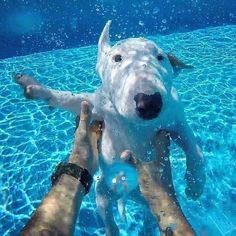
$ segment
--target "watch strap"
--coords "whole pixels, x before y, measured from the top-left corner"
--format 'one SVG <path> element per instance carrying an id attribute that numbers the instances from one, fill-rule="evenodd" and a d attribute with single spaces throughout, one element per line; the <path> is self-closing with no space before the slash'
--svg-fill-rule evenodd
<path id="1" fill-rule="evenodd" d="M 81 167 L 73 163 L 70 163 L 62 162 L 60 163 L 59 163 L 52 175 L 51 178 L 51 180 L 52 186 L 56 184 L 58 180 L 61 175 L 66 174 L 71 176 L 79 180 L 84 187 L 85 189 L 85 196 L 89 191 L 93 182 L 93 178 L 90 174 L 87 169 Z"/>

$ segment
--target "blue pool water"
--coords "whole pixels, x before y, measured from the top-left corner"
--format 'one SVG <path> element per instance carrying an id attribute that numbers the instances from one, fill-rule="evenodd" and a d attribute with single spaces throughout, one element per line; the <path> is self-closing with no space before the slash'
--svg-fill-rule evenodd
<path id="1" fill-rule="evenodd" d="M 112 37 L 123 38 L 146 35 L 161 34 L 169 34 L 175 32 L 191 31 L 195 29 L 226 24 L 236 24 L 236 0 L 168 0 L 164 1 L 150 0 L 137 0 L 133 1 L 121 0 L 42 0 L 1 0 L 0 9 L 0 58 L 4 58 L 29 54 L 56 49 L 72 48 L 87 45 L 96 44 L 101 31 L 107 19 L 111 19 L 113 23 Z"/>
<path id="2" fill-rule="evenodd" d="M 56 164 L 66 157 L 71 148 L 74 129 L 74 116 L 68 112 L 55 109 L 50 111 L 44 102 L 38 101 L 29 101 L 24 98 L 20 89 L 11 79 L 12 72 L 26 72 L 34 75 L 43 83 L 49 87 L 77 92 L 86 91 L 93 91 L 101 84 L 95 73 L 97 46 L 90 46 L 81 48 L 55 51 L 7 59 L 0 61 L 0 173 L 0 235 L 17 235 L 28 219 L 50 188 L 50 176 Z M 178 33 L 165 36 L 151 36 L 150 38 L 158 43 L 162 48 L 175 54 L 186 62 L 194 65 L 195 69 L 191 71 L 185 71 L 175 78 L 174 84 L 177 89 L 184 104 L 188 121 L 196 134 L 207 161 L 207 181 L 205 191 L 202 197 L 196 202 L 186 199 L 184 192 L 185 183 L 183 179 L 184 173 L 184 155 L 176 146 L 172 147 L 171 159 L 173 168 L 174 182 L 182 208 L 189 221 L 200 236 L 203 229 L 207 231 L 209 236 L 231 236 L 236 235 L 236 181 L 235 177 L 236 133 L 236 25 L 231 25 L 212 28 L 207 28 L 185 33 Z M 85 198 L 76 227 L 76 235 L 104 235 L 103 224 L 98 216 L 94 202 L 94 190 Z M 116 217 L 122 235 L 138 235 L 142 228 L 143 217 L 137 204 L 127 202 L 128 224 L 123 223 Z"/>

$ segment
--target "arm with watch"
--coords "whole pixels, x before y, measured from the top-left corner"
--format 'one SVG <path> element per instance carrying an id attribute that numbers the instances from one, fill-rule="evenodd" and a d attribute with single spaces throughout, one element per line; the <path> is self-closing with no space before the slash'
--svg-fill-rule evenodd
<path id="1" fill-rule="evenodd" d="M 44 199 L 41 204 L 23 229 L 20 234 L 22 236 L 61 235 L 59 236 L 73 235 L 76 220 L 84 195 L 88 193 L 92 183 L 92 177 L 95 172 L 98 165 L 99 144 L 102 134 L 102 122 L 96 121 L 89 126 L 90 117 L 88 103 L 82 101 L 79 125 L 75 132 L 75 139 L 73 149 L 70 155 L 68 163 L 60 163 L 57 167 L 51 178 L 52 182 L 52 187 L 50 191 Z M 161 216 L 161 222 L 157 221 L 163 230 L 161 235 L 183 235 L 182 233 L 176 232 L 183 229 L 184 235 L 193 235 L 195 234 L 182 213 L 177 200 L 169 197 L 166 193 L 169 192 L 167 183 L 160 184 L 158 174 L 153 178 L 151 174 L 159 162 L 150 163 L 145 165 L 141 165 L 132 156 L 131 152 L 124 151 L 121 155 L 121 159 L 130 162 L 130 164 L 135 165 L 139 173 L 139 181 L 141 192 L 148 203 L 154 215 L 158 220 L 160 217 L 160 212 L 165 212 L 165 215 Z M 169 142 L 164 131 L 157 136 L 157 150 L 162 158 L 169 155 Z M 174 222 L 178 227 L 173 231 L 168 225 Z M 168 179 L 172 180 L 171 174 L 168 170 L 169 175 Z M 159 194 L 163 194 L 162 198 Z"/>
<path id="2" fill-rule="evenodd" d="M 68 163 L 60 163 L 57 167 L 51 178 L 52 182 L 52 187 L 50 191 L 44 199 L 41 204 L 23 229 L 20 234 L 22 236 L 31 235 L 35 236 L 42 235 L 58 235 L 63 236 L 68 235 L 72 235 L 74 230 L 76 220 L 84 195 L 88 193 L 93 181 L 93 175 L 95 172 L 98 165 L 98 144 L 100 140 L 102 132 L 101 129 L 101 122 L 94 122 L 91 126 L 89 125 L 90 117 L 88 103 L 82 101 L 81 106 L 80 120 L 79 125 L 75 132 L 75 139 L 72 152 L 70 155 Z"/>

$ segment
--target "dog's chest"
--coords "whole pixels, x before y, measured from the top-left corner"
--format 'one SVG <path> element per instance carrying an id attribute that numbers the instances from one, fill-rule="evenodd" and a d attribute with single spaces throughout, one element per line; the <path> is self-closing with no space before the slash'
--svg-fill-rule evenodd
<path id="1" fill-rule="evenodd" d="M 125 126 L 118 123 L 117 122 L 115 126 L 111 125 L 106 126 L 103 136 L 102 145 L 102 151 L 103 157 L 106 163 L 110 164 L 118 159 L 121 153 L 125 150 L 130 150 L 134 154 L 137 159 L 144 161 L 148 161 L 153 160 L 155 156 L 154 145 L 154 130 L 150 128 L 146 128 L 142 127 L 143 128 Z"/>

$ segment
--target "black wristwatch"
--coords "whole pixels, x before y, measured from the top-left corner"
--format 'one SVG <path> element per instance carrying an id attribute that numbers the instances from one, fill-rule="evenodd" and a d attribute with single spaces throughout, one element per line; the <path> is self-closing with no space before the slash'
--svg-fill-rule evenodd
<path id="1" fill-rule="evenodd" d="M 51 180 L 52 186 L 56 184 L 60 176 L 64 174 L 70 175 L 75 178 L 79 180 L 84 187 L 85 189 L 85 196 L 89 191 L 93 182 L 93 178 L 90 174 L 87 169 L 81 167 L 73 163 L 71 163 L 61 162 L 56 168 L 51 177 Z"/>

